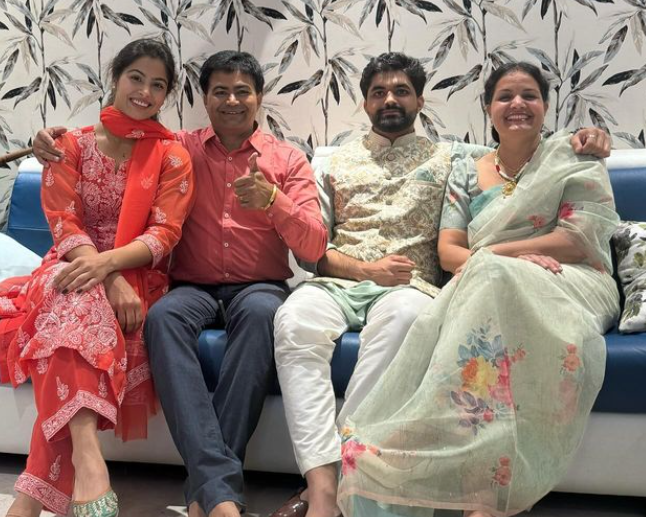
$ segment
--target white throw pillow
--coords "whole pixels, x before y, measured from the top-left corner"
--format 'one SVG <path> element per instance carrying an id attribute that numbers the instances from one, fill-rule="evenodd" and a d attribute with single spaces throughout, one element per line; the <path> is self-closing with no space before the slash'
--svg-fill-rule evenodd
<path id="1" fill-rule="evenodd" d="M 625 297 L 625 302 L 619 325 L 619 332 L 626 333 L 642 332 L 646 331 L 646 222 L 639 222 L 623 221 L 613 235 L 613 241 L 617 256 L 617 271 Z"/>
<path id="2" fill-rule="evenodd" d="M 42 258 L 10 237 L 0 232 L 0 281 L 11 277 L 28 275 L 41 264 Z"/>

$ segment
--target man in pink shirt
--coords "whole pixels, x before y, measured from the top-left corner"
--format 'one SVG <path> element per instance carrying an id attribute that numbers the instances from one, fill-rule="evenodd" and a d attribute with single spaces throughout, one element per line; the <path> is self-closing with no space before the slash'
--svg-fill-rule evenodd
<path id="1" fill-rule="evenodd" d="M 274 379 L 273 344 L 273 316 L 290 292 L 285 281 L 293 275 L 288 263 L 288 250 L 304 262 L 316 262 L 325 253 L 328 235 L 322 219 L 316 185 L 310 165 L 303 153 L 257 128 L 255 117 L 261 103 L 264 80 L 259 62 L 247 52 L 224 51 L 212 55 L 202 66 L 200 82 L 211 126 L 177 135 L 192 157 L 196 186 L 193 207 L 184 225 L 182 239 L 174 251 L 171 272 L 173 287 L 149 312 L 145 324 L 145 337 L 156 387 L 172 436 L 189 472 L 185 492 L 190 517 L 239 517 L 244 506 L 242 466 L 247 443 L 257 424 L 266 395 Z M 222 325 L 227 331 L 227 344 L 213 397 L 207 389 L 198 357 L 198 338 L 204 327 Z M 60 129 L 40 131 L 35 144 L 39 159 L 54 160 L 58 154 L 51 146 L 50 133 L 60 133 Z"/>
<path id="2" fill-rule="evenodd" d="M 185 492 L 190 516 L 237 516 L 244 506 L 242 468 L 246 446 L 258 422 L 266 395 L 274 379 L 273 348 L 273 317 L 290 292 L 284 281 L 293 275 L 288 263 L 289 249 L 301 260 L 315 263 L 325 252 L 328 232 L 323 224 L 313 172 L 304 154 L 259 129 L 254 119 L 261 103 L 264 80 L 259 63 L 248 53 L 225 51 L 211 56 L 202 67 L 200 81 L 211 126 L 177 135 L 192 157 L 196 186 L 195 203 L 183 227 L 183 236 L 174 253 L 171 274 L 174 288 L 153 307 L 146 320 L 145 336 L 156 387 L 171 433 L 189 473 Z M 202 374 L 198 353 L 198 337 L 205 326 L 223 325 L 227 332 L 227 345 L 213 396 L 209 393 Z"/>

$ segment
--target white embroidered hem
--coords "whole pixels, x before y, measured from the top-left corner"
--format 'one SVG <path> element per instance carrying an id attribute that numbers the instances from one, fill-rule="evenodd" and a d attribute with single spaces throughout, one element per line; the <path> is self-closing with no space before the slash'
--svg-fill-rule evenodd
<path id="1" fill-rule="evenodd" d="M 27 473 L 23 473 L 18 478 L 14 487 L 16 491 L 23 493 L 35 499 L 44 505 L 45 508 L 57 514 L 63 515 L 67 515 L 71 498 L 61 492 L 51 485 L 39 478 Z"/>
<path id="2" fill-rule="evenodd" d="M 42 423 L 42 429 L 46 439 L 49 441 L 69 422 L 80 409 L 85 408 L 91 409 L 111 422 L 116 426 L 117 418 L 117 407 L 100 397 L 89 392 L 81 390 L 54 415 Z"/>
<path id="3" fill-rule="evenodd" d="M 56 251 L 57 251 L 57 256 L 59 260 L 62 260 L 65 255 L 70 251 L 75 248 L 84 245 L 88 245 L 96 248 L 95 244 L 89 236 L 85 234 L 74 234 L 76 235 L 71 235 L 58 244 Z"/>
<path id="4" fill-rule="evenodd" d="M 133 369 L 127 372 L 126 376 L 127 378 L 125 390 L 125 394 L 129 392 L 138 386 L 145 381 L 151 378 L 150 368 L 148 363 L 144 363 Z"/>

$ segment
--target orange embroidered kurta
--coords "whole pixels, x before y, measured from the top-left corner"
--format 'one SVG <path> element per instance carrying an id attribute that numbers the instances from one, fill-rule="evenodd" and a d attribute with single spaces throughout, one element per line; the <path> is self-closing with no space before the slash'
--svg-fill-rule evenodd
<path id="1" fill-rule="evenodd" d="M 121 272 L 141 298 L 143 314 L 167 289 L 168 255 L 181 236 L 181 227 L 191 207 L 193 188 L 191 160 L 186 150 L 175 140 L 148 141 L 145 153 L 118 165 L 98 149 L 93 127 L 68 133 L 59 141 L 67 156 L 63 163 L 53 164 L 43 171 L 42 204 L 54 238 L 54 245 L 31 276 L 9 279 L 0 284 L 0 380 L 18 385 L 32 378 L 38 415 L 34 428 L 26 470 L 18 478 L 15 488 L 41 502 L 45 508 L 58 514 L 67 514 L 73 489 L 74 469 L 71 460 L 72 446 L 67 424 L 81 408 L 87 408 L 97 413 L 99 429 L 113 428 L 124 440 L 146 436 L 148 415 L 155 411 L 156 405 L 141 327 L 131 334 L 123 335 L 102 283 L 84 293 L 62 293 L 52 287 L 55 277 L 66 264 L 65 255 L 79 245 L 94 246 L 99 253 L 138 239 L 148 247 L 153 258 L 150 266 Z M 153 138 L 164 137 L 164 127 L 149 123 L 153 130 L 159 129 Z M 161 163 L 160 170 L 153 163 Z"/>
<path id="2" fill-rule="evenodd" d="M 94 130 L 77 130 L 65 135 L 60 142 L 66 153 L 65 162 L 46 168 L 43 173 L 42 204 L 54 238 L 54 246 L 44 258 L 41 266 L 29 277 L 9 280 L 0 285 L 0 372 L 3 383 L 10 379 L 15 386 L 29 378 L 29 362 L 35 360 L 37 371 L 46 371 L 50 357 L 57 348 L 73 349 L 95 369 L 100 370 L 100 383 L 96 393 L 70 393 L 66 378 L 71 372 L 60 371 L 57 393 L 49 394 L 60 399 L 61 409 L 42 424 L 46 439 L 51 439 L 67 422 L 79 407 L 93 407 L 104 419 L 103 428 L 118 425 L 117 431 L 126 439 L 146 436 L 147 410 L 154 410 L 154 400 L 148 364 L 141 329 L 124 337 L 101 284 L 85 293 L 62 293 L 52 288 L 53 279 L 66 263 L 64 255 L 79 245 L 91 245 L 100 252 L 113 249 L 127 180 L 127 160 L 115 169 L 115 161 L 98 150 Z M 147 245 L 153 257 L 152 265 L 140 271 L 144 288 L 141 298 L 144 311 L 166 291 L 168 255 L 181 236 L 181 227 L 190 207 L 192 192 L 191 162 L 186 150 L 177 142 L 164 139 L 162 168 L 157 185 L 153 175 L 141 174 L 141 189 L 156 189 L 147 225 L 137 239 Z M 118 405 L 105 404 L 107 389 L 112 391 Z"/>

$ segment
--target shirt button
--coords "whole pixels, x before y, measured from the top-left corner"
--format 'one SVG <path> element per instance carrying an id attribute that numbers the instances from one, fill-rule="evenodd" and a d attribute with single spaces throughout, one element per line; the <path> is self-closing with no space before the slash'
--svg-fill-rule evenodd
<path id="1" fill-rule="evenodd" d="M 384 177 L 389 180 L 390 179 L 392 178 L 392 174 L 390 172 L 386 171 L 384 174 Z"/>
<path id="2" fill-rule="evenodd" d="M 392 200 L 386 200 L 385 204 L 388 205 L 392 205 Z"/>
<path id="3" fill-rule="evenodd" d="M 230 277 L 230 274 L 229 273 L 225 273 L 225 277 L 228 278 Z"/>
<path id="4" fill-rule="evenodd" d="M 229 247 L 229 243 L 225 242 L 224 245 L 225 248 L 228 248 Z"/>
<path id="5" fill-rule="evenodd" d="M 231 156 L 228 156 L 227 159 L 230 163 L 233 159 Z"/>
<path id="6" fill-rule="evenodd" d="M 226 184 L 227 188 L 231 188 L 232 184 L 230 183 L 228 183 Z"/>
<path id="7" fill-rule="evenodd" d="M 386 158 L 387 158 L 388 161 L 394 161 L 395 159 L 395 155 L 391 153 L 389 154 L 388 154 Z"/>
<path id="8" fill-rule="evenodd" d="M 225 218 L 229 218 L 229 213 L 225 212 L 224 215 Z"/>

